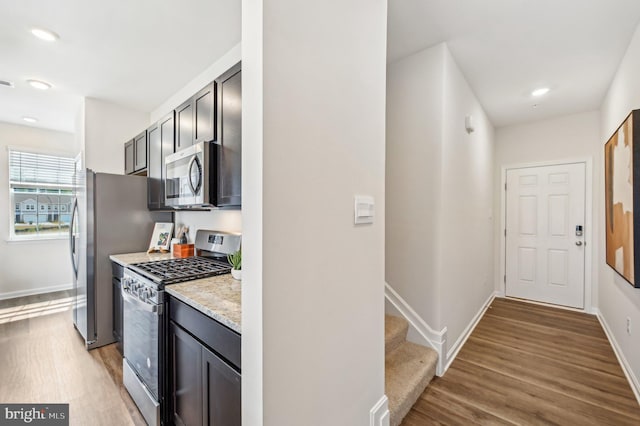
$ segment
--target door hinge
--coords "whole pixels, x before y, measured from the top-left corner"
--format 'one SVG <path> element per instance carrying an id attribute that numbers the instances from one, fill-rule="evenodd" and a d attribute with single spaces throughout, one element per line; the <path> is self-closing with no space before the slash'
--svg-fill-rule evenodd
<path id="1" fill-rule="evenodd" d="M 506 275 L 504 275 L 503 278 L 504 283 L 506 284 Z"/>
<path id="2" fill-rule="evenodd" d="M 507 235 L 507 231 L 505 228 L 504 233 L 505 238 Z"/>
<path id="3" fill-rule="evenodd" d="M 505 191 L 507 191 L 507 184 L 506 181 L 504 187 Z"/>

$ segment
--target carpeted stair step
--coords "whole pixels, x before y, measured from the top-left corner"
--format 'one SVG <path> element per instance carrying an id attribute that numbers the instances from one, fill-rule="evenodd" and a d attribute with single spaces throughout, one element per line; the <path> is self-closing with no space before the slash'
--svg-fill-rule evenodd
<path id="1" fill-rule="evenodd" d="M 385 315 L 385 353 L 388 354 L 395 349 L 406 340 L 409 323 L 403 318 L 397 317 L 389 315 Z"/>
<path id="2" fill-rule="evenodd" d="M 422 393 L 435 374 L 438 354 L 432 349 L 406 341 L 385 356 L 385 393 L 389 400 L 390 426 L 398 426 Z"/>

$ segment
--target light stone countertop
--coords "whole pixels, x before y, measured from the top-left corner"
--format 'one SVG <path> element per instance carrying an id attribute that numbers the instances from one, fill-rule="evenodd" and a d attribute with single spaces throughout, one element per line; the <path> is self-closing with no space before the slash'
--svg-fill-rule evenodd
<path id="1" fill-rule="evenodd" d="M 165 290 L 169 294 L 233 330 L 241 335 L 241 282 L 232 278 L 231 273 L 212 277 L 174 284 L 166 285 Z M 141 252 L 137 253 L 110 255 L 111 260 L 125 267 L 131 264 L 143 262 L 171 259 L 174 257 L 169 253 L 157 253 L 149 254 Z"/>
<path id="2" fill-rule="evenodd" d="M 131 264 L 145 262 L 172 259 L 175 257 L 170 253 L 155 253 L 137 252 L 139 253 L 118 254 L 110 256 L 110 260 L 114 261 L 124 267 L 125 267 Z"/>
<path id="3" fill-rule="evenodd" d="M 168 285 L 165 288 L 166 292 L 226 326 L 240 334 L 241 334 L 241 287 L 240 282 L 232 278 L 231 274 L 225 274 L 212 277 L 191 281 Z"/>

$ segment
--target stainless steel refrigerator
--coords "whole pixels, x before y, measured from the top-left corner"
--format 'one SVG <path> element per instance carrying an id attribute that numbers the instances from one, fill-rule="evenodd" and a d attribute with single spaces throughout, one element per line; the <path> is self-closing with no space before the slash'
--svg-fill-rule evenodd
<path id="1" fill-rule="evenodd" d="M 113 307 L 112 272 L 109 255 L 116 254 L 147 251 L 155 222 L 171 222 L 173 218 L 170 212 L 150 212 L 147 207 L 147 178 L 139 176 L 119 175 L 99 173 L 87 169 L 76 171 L 75 197 L 70 227 L 70 248 L 75 297 L 73 311 L 74 326 L 82 336 L 88 349 L 99 347 L 114 342 L 113 329 Z"/>

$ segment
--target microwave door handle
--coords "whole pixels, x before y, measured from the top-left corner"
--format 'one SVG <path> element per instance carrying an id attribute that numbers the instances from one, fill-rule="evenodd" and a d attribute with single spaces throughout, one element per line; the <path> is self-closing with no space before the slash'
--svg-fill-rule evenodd
<path id="1" fill-rule="evenodd" d="M 194 196 L 196 195 L 199 190 L 201 185 L 201 181 L 202 177 L 201 168 L 198 163 L 198 158 L 194 155 L 189 163 L 188 170 L 188 184 Z M 200 169 L 198 175 L 198 181 L 195 187 L 192 181 L 192 171 L 194 164 Z"/>
<path id="2" fill-rule="evenodd" d="M 187 179 L 189 187 L 194 195 L 196 194 L 196 190 L 195 189 L 192 181 L 191 174 L 192 169 L 197 157 L 193 156 L 189 163 L 187 173 Z"/>

